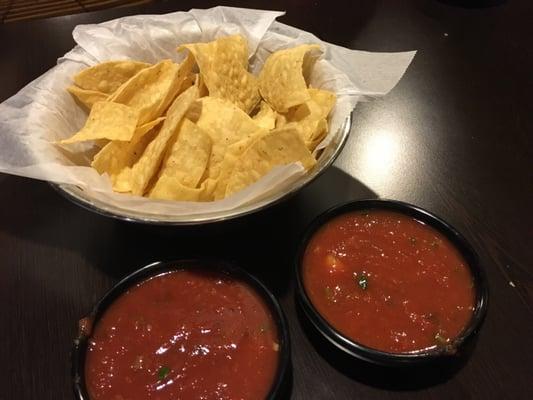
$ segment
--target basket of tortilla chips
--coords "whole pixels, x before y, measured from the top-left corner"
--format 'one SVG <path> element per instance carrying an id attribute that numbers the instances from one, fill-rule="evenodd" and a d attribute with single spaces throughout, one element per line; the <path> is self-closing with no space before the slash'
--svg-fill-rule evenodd
<path id="1" fill-rule="evenodd" d="M 27 177 L 41 166 L 38 176 L 56 183 L 57 188 L 77 203 L 103 214 L 134 221 L 165 224 L 186 224 L 218 221 L 250 213 L 280 201 L 309 183 L 333 162 L 349 134 L 351 111 L 362 96 L 381 94 L 359 86 L 332 61 L 342 64 L 353 51 L 322 42 L 310 34 L 273 21 L 279 13 L 218 7 L 214 9 L 155 16 L 128 17 L 101 24 L 77 27 L 74 33 L 78 45 L 38 82 L 41 89 L 61 81 L 62 88 L 53 87 L 53 98 L 60 98 L 59 105 L 48 102 L 28 117 L 52 122 L 41 136 L 31 135 L 46 150 L 34 156 L 33 164 L 25 167 Z M 403 70 L 395 75 L 397 81 L 411 59 L 405 57 Z M 3 168 L 0 156 L 0 170 L 16 174 L 13 168 Z M 27 86 L 18 95 L 29 95 Z M 62 165 L 54 170 L 49 161 Z M 44 100 L 31 92 L 39 104 Z M 17 95 L 6 102 L 9 107 Z"/>

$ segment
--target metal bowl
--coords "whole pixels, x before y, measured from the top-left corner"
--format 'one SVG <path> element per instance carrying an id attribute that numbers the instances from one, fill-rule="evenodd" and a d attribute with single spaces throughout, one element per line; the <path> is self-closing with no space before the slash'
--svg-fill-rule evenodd
<path id="1" fill-rule="evenodd" d="M 98 214 L 122 220 L 146 224 L 161 225 L 197 225 L 223 221 L 247 215 L 261 210 L 285 200 L 311 182 L 324 172 L 334 161 L 342 149 L 348 137 L 351 127 L 352 116 L 350 115 L 344 122 L 340 129 L 335 133 L 331 141 L 319 156 L 317 164 L 311 171 L 303 176 L 289 187 L 283 191 L 271 194 L 258 201 L 229 210 L 220 212 L 188 215 L 161 215 L 148 214 L 116 207 L 94 198 L 82 188 L 71 184 L 51 184 L 56 189 L 70 201 Z"/>

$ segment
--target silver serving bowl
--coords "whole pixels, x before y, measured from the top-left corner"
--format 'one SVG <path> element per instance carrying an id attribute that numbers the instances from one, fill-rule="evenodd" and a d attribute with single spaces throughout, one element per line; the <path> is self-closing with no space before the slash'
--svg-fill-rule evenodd
<path id="1" fill-rule="evenodd" d="M 322 151 L 314 168 L 283 191 L 270 194 L 260 200 L 229 210 L 219 212 L 188 215 L 147 214 L 114 206 L 94 198 L 82 188 L 71 184 L 52 184 L 59 192 L 72 202 L 98 214 L 132 222 L 157 225 L 197 225 L 223 221 L 247 215 L 261 210 L 281 202 L 294 194 L 322 174 L 334 161 L 342 149 L 349 135 L 352 117 L 350 115 L 344 122 L 340 129 L 336 132 L 328 146 Z"/>

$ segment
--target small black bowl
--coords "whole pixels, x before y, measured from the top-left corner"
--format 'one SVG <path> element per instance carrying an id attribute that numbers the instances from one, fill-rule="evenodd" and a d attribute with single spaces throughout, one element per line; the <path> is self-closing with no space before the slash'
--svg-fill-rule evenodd
<path id="1" fill-rule="evenodd" d="M 269 308 L 277 328 L 279 339 L 279 362 L 276 374 L 267 398 L 269 400 L 284 398 L 290 385 L 290 345 L 289 332 L 286 318 L 276 298 L 259 280 L 244 270 L 228 263 L 211 259 L 187 259 L 165 262 L 155 262 L 140 269 L 125 277 L 106 293 L 102 299 L 97 303 L 89 315 L 80 321 L 78 335 L 74 342 L 71 359 L 72 365 L 72 375 L 75 397 L 79 400 L 90 400 L 85 383 L 85 361 L 88 342 L 92 329 L 103 315 L 108 307 L 120 296 L 133 286 L 151 277 L 166 272 L 187 269 L 205 270 L 219 272 L 246 283 L 258 293 Z"/>
<path id="2" fill-rule="evenodd" d="M 431 362 L 455 359 L 462 355 L 462 351 L 465 346 L 477 333 L 484 319 L 488 305 L 488 285 L 483 271 L 479 265 L 477 254 L 462 235 L 453 227 L 435 215 L 416 206 L 393 200 L 372 199 L 368 200 L 353 201 L 333 207 L 316 218 L 310 225 L 304 235 L 296 256 L 297 299 L 306 316 L 320 334 L 340 350 L 353 357 L 383 366 L 418 365 Z M 317 231 L 327 222 L 337 216 L 350 212 L 370 209 L 388 210 L 397 212 L 414 218 L 432 227 L 444 235 L 460 252 L 469 266 L 474 283 L 476 297 L 472 318 L 463 331 L 446 346 L 407 353 L 392 353 L 378 350 L 362 345 L 347 337 L 331 326 L 316 309 L 307 295 L 303 280 L 303 257 L 309 241 Z"/>

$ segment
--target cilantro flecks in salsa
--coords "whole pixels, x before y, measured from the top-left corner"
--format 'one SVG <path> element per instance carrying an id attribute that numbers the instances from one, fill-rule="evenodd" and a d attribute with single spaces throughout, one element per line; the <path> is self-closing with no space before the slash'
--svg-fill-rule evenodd
<path id="1" fill-rule="evenodd" d="M 473 280 L 468 266 L 459 252 L 449 240 L 433 228 L 408 216 L 390 211 L 372 209 L 367 211 L 351 212 L 336 217 L 329 221 L 316 232 L 308 243 L 303 259 L 303 279 L 306 292 L 317 311 L 335 328 L 344 335 L 365 346 L 392 353 L 406 353 L 438 346 L 444 346 L 461 333 L 473 314 L 474 296 Z"/>
<path id="2" fill-rule="evenodd" d="M 274 320 L 268 307 L 254 290 L 246 284 L 221 273 L 185 270 L 178 270 L 153 277 L 138 284 L 119 297 L 106 311 L 96 325 L 89 342 L 85 367 L 86 384 L 90 398 L 94 400 L 142 399 L 265 399 L 273 382 L 278 364 L 278 335 Z"/>

